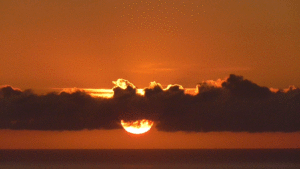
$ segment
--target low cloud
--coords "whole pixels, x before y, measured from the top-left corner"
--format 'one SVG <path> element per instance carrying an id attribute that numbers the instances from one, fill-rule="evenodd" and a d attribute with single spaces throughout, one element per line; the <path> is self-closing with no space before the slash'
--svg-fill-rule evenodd
<path id="1" fill-rule="evenodd" d="M 231 74 L 227 79 L 214 81 L 206 81 L 198 84 L 196 89 L 197 91 L 195 95 L 186 94 L 184 88 L 179 85 L 170 85 L 164 89 L 159 83 L 151 82 L 150 86 L 144 89 L 144 95 L 137 94 L 137 90 L 133 84 L 126 80 L 120 79 L 113 84 L 117 85 L 113 88 L 114 94 L 113 98 L 96 98 L 83 91 L 79 91 L 55 93 L 49 93 L 45 95 L 37 95 L 29 90 L 23 91 L 7 86 L 0 87 L 0 129 L 14 129 L 19 130 L 23 129 L 36 130 L 70 130 L 93 129 L 121 129 L 120 120 L 133 120 L 146 119 L 153 120 L 156 124 L 156 128 L 161 131 L 173 132 L 177 131 L 198 132 L 223 131 L 242 132 L 293 132 L 300 131 L 300 89 L 295 87 L 291 87 L 285 90 L 278 90 L 262 87 L 240 76 Z"/>

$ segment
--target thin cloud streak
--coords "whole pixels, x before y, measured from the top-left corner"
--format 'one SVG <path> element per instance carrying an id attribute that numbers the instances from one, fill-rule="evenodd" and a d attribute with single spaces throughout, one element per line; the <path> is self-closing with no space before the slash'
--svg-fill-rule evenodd
<path id="1" fill-rule="evenodd" d="M 80 90 L 68 91 L 70 92 L 63 91 L 59 93 L 49 93 L 45 95 L 38 95 L 29 90 L 22 91 L 10 86 L 4 86 L 0 88 L 0 129 L 9 129 L 20 130 L 24 129 L 33 130 L 71 130 L 94 129 L 121 129 L 120 120 L 132 121 L 143 119 L 149 119 L 156 123 L 155 127 L 160 131 L 173 132 L 177 131 L 196 132 L 224 131 L 239 132 L 295 132 L 300 131 L 300 89 L 295 87 L 283 90 L 279 89 L 278 90 L 262 87 L 240 76 L 231 74 L 227 79 L 214 81 L 210 80 L 199 83 L 193 93 L 190 89 L 185 89 L 180 85 L 170 85 L 164 89 L 159 83 L 153 82 L 141 92 L 140 89 L 136 89 L 134 85 L 125 79 L 120 79 L 114 82 L 113 93 L 113 98 L 92 97 L 88 91 Z"/>

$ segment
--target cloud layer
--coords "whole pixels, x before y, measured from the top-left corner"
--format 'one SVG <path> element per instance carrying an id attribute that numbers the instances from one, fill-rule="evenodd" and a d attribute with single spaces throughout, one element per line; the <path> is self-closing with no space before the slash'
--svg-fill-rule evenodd
<path id="1" fill-rule="evenodd" d="M 144 89 L 144 95 L 137 94 L 135 86 L 128 81 L 123 79 L 114 82 L 115 85 L 113 98 L 98 98 L 92 97 L 83 91 L 78 91 L 71 93 L 64 92 L 58 93 L 49 93 L 45 95 L 37 95 L 28 90 L 23 91 L 7 86 L 0 87 L 0 129 L 15 129 L 19 130 L 23 129 L 36 130 L 70 130 L 93 129 L 121 129 L 120 120 L 132 120 L 147 119 L 155 121 L 157 130 L 171 132 L 180 131 L 203 132 L 215 131 L 250 132 L 291 132 L 300 131 L 300 88 L 291 87 L 287 90 L 272 91 L 268 88 L 259 86 L 251 81 L 245 79 L 241 76 L 231 74 L 227 79 L 223 80 L 201 82 L 197 87 L 197 94 L 193 95 L 185 94 L 183 87 L 179 85 L 170 85 L 165 89 L 158 83 L 152 81 L 149 87 Z"/>

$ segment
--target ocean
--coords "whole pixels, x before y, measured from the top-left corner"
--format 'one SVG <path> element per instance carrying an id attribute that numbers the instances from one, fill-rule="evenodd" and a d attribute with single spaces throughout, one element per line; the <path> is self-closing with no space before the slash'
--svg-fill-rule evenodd
<path id="1" fill-rule="evenodd" d="M 143 150 L 0 150 L 0 169 L 82 169 L 138 169 L 254 169 L 300 169 L 300 149 L 227 149 L 222 149 L 212 150 L 208 149 L 190 150 L 152 150 L 147 149 Z"/>

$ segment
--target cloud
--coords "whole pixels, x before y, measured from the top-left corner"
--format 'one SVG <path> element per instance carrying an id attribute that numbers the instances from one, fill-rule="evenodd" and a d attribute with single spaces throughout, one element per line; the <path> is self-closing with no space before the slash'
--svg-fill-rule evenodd
<path id="1" fill-rule="evenodd" d="M 155 127 L 161 131 L 173 132 L 177 131 L 198 132 L 223 131 L 242 132 L 291 132 L 300 131 L 300 89 L 293 86 L 285 90 L 280 89 L 276 90 L 260 86 L 240 76 L 231 74 L 226 80 L 208 81 L 199 83 L 196 88 L 197 91 L 195 95 L 186 94 L 183 87 L 179 85 L 170 85 L 164 89 L 159 83 L 151 82 L 149 87 L 144 89 L 144 95 L 137 94 L 137 89 L 133 84 L 126 80 L 120 79 L 113 84 L 117 85 L 113 88 L 114 94 L 113 98 L 96 98 L 83 91 L 79 90 L 71 92 L 49 93 L 45 95 L 36 95 L 29 90 L 23 91 L 7 86 L 0 87 L 0 129 L 6 129 L 53 130 L 70 130 L 93 129 L 121 129 L 120 120 L 132 120 L 147 119 L 152 120 L 156 123 Z"/>
<path id="2" fill-rule="evenodd" d="M 135 73 L 144 74 L 162 73 L 168 73 L 176 71 L 176 69 L 172 66 L 168 64 L 160 63 L 142 63 L 144 64 L 139 64 L 134 67 L 135 68 L 130 70 L 130 71 Z"/>

